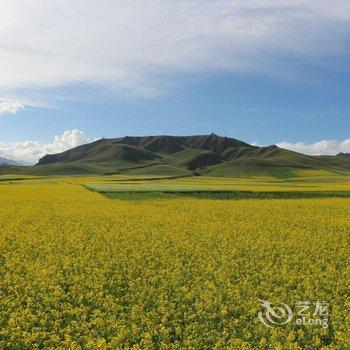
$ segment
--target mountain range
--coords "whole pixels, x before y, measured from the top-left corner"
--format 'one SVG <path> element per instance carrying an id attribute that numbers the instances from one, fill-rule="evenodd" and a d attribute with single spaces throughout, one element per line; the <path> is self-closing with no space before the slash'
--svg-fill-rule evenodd
<path id="1" fill-rule="evenodd" d="M 340 172 L 350 171 L 350 156 L 346 154 L 340 154 L 336 156 L 310 156 L 280 148 L 275 145 L 264 147 L 253 146 L 237 139 L 210 134 L 211 135 L 181 136 L 156 136 L 134 137 L 128 136 L 120 138 L 108 139 L 104 138 L 87 144 L 82 145 L 58 154 L 45 155 L 34 167 L 12 167 L 11 169 L 2 167 L 2 172 L 16 172 L 32 174 L 116 174 L 120 173 L 131 174 L 141 174 L 178 176 L 195 175 L 222 176 L 245 176 L 266 175 L 283 178 L 293 176 L 293 171 L 301 169 L 319 169 Z"/>
<path id="2" fill-rule="evenodd" d="M 20 166 L 21 164 L 13 160 L 1 157 L 0 158 L 0 165 L 9 165 Z"/>

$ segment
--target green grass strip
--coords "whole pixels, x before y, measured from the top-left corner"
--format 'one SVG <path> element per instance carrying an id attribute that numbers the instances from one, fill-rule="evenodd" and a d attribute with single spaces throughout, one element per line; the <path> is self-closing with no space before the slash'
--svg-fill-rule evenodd
<path id="1" fill-rule="evenodd" d="M 152 191 L 146 192 L 144 191 L 140 192 L 132 191 L 130 192 L 123 191 L 119 192 L 99 192 L 109 199 L 129 200 L 143 200 L 166 199 L 189 197 L 190 198 L 225 200 L 252 199 L 294 199 L 317 198 L 332 198 L 336 197 L 341 198 L 350 198 L 350 191 L 338 192 L 323 192 L 297 191 L 289 192 L 285 191 L 277 192 L 264 192 L 242 191 L 192 191 L 194 192 L 186 191 L 164 191 L 158 192 Z"/>

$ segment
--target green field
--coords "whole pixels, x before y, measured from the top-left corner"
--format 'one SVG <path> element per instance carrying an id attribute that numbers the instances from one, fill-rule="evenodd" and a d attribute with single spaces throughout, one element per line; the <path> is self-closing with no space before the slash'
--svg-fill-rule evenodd
<path id="1" fill-rule="evenodd" d="M 164 191 L 154 190 L 149 190 L 145 189 L 141 191 L 127 191 L 124 189 L 120 191 L 106 192 L 101 191 L 100 193 L 106 197 L 111 199 L 128 200 L 143 200 L 164 199 L 168 199 L 184 197 L 203 199 L 230 200 L 255 199 L 296 199 L 319 198 L 350 198 L 350 191 L 340 192 L 334 192 L 330 191 L 324 192 L 313 192 L 309 191 L 299 192 L 294 191 L 286 192 L 266 192 L 258 191 L 260 192 L 246 191 L 208 191 L 204 190 L 200 191 L 190 191 L 168 190 Z"/>

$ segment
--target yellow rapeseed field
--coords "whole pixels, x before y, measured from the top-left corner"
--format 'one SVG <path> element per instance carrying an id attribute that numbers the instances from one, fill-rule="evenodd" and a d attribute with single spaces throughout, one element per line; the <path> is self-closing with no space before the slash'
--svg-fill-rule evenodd
<path id="1" fill-rule="evenodd" d="M 350 199 L 246 200 L 227 201 L 180 198 L 166 200 L 136 201 L 110 200 L 77 184 L 52 181 L 28 184 L 0 184 L 0 349 L 268 349 L 350 349 Z M 261 309 L 259 299 L 292 305 L 299 301 L 320 300 L 329 302 L 329 328 L 291 324 L 269 328 L 262 324 L 257 316 Z"/>

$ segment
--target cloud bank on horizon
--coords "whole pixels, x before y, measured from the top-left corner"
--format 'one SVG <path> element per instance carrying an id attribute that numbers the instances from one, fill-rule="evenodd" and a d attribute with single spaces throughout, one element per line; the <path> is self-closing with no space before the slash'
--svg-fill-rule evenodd
<path id="1" fill-rule="evenodd" d="M 261 74 L 284 80 L 304 79 L 305 71 L 296 76 L 296 70 L 289 69 L 300 61 L 321 64 L 331 56 L 344 56 L 348 51 L 348 39 L 350 32 L 350 2 L 342 0 L 276 0 L 219 0 L 215 1 L 203 0 L 158 1 L 116 0 L 33 0 L 27 3 L 20 0 L 3 0 L 1 4 L 0 21 L 0 99 L 19 99 L 27 104 L 44 104 L 54 97 L 48 94 L 49 89 L 81 85 L 104 89 L 115 95 L 124 94 L 147 97 L 160 95 L 188 81 L 188 74 L 196 75 L 221 71 L 226 72 Z M 68 94 L 59 98 L 85 98 Z"/>
<path id="2" fill-rule="evenodd" d="M 83 131 L 76 129 L 68 130 L 61 134 L 55 136 L 51 143 L 43 144 L 38 141 L 7 142 L 0 142 L 0 156 L 9 159 L 28 164 L 35 164 L 39 159 L 47 154 L 52 154 L 59 153 L 83 144 L 93 141 L 95 139 L 89 138 Z"/>
<path id="3" fill-rule="evenodd" d="M 6 142 L 0 142 L 0 157 L 2 157 L 26 164 L 35 164 L 39 159 L 47 154 L 59 153 L 78 146 L 84 144 L 97 140 L 98 138 L 89 137 L 84 131 L 77 129 L 68 130 L 59 135 L 56 135 L 51 143 L 43 144 L 38 141 Z M 277 146 L 294 151 L 310 155 L 335 155 L 339 153 L 350 153 L 350 138 L 342 141 L 332 140 L 324 140 L 309 144 L 304 142 L 292 143 L 286 141 L 277 143 Z M 253 142 L 252 145 L 258 145 L 257 143 Z"/>
<path id="4" fill-rule="evenodd" d="M 310 155 L 335 155 L 341 153 L 350 153 L 350 139 L 346 139 L 342 141 L 336 140 L 323 140 L 312 143 L 299 142 L 293 143 L 284 141 L 277 143 L 278 147 Z"/>

